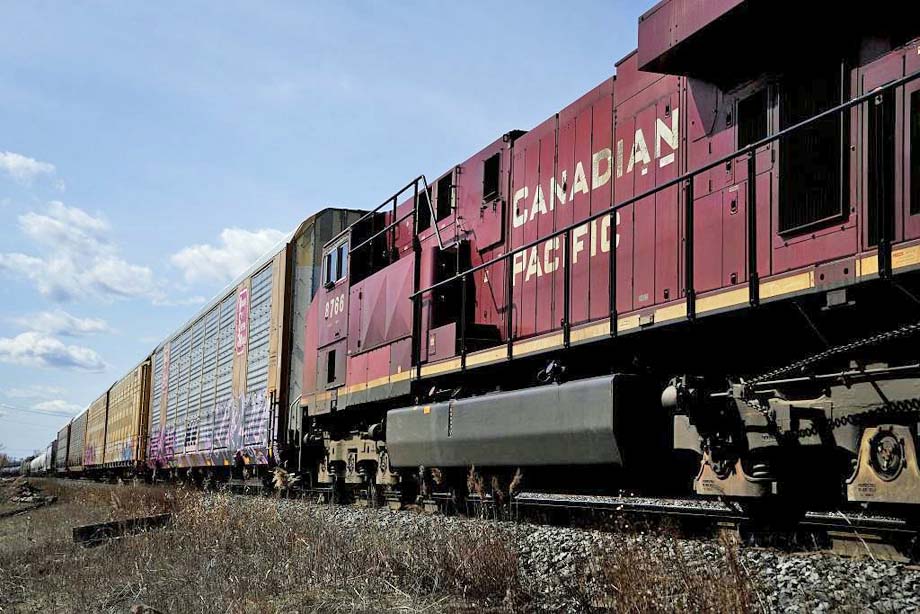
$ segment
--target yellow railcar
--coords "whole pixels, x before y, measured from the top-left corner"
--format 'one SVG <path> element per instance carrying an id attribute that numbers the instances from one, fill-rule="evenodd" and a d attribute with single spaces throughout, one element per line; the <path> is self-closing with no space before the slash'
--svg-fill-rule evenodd
<path id="1" fill-rule="evenodd" d="M 149 357 L 113 385 L 108 392 L 108 409 L 106 427 L 104 453 L 102 464 L 107 467 L 118 467 L 135 466 L 144 462 L 145 457 L 147 426 L 149 406 L 150 362 Z"/>
<path id="2" fill-rule="evenodd" d="M 102 465 L 104 461 L 104 456 L 108 406 L 108 391 L 92 402 L 88 409 L 83 464 L 85 470 L 91 470 Z"/>

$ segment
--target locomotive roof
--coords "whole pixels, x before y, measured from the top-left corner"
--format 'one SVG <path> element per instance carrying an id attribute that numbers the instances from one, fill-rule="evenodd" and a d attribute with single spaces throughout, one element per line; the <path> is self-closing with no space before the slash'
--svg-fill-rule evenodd
<path id="1" fill-rule="evenodd" d="M 839 61 L 841 56 L 865 58 L 864 42 L 867 38 L 880 37 L 887 40 L 892 47 L 906 42 L 912 33 L 911 20 L 903 18 L 904 3 L 891 0 L 878 0 L 868 10 L 858 3 L 850 4 L 821 0 L 806 2 L 795 0 L 663 0 L 640 16 L 638 27 L 638 68 L 643 71 L 697 77 L 726 87 L 761 73 L 780 73 L 808 66 L 813 67 L 823 59 Z"/>

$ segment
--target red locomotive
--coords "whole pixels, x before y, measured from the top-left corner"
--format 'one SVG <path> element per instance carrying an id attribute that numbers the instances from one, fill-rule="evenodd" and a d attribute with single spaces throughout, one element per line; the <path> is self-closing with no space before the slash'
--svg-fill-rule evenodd
<path id="1" fill-rule="evenodd" d="M 827 20 L 818 8 L 787 11 L 758 0 L 664 0 L 639 19 L 639 48 L 618 63 L 616 74 L 529 132 L 510 131 L 430 184 L 420 177 L 329 242 L 324 250 L 323 283 L 307 315 L 301 411 L 290 461 L 317 471 L 318 482 L 364 491 L 399 490 L 405 498 L 432 486 L 462 492 L 470 469 L 505 477 L 520 469 L 531 484 L 578 484 L 595 488 L 693 488 L 699 494 L 770 500 L 920 503 L 917 443 L 920 373 L 912 340 L 920 321 L 920 162 L 912 157 L 920 142 L 920 39 L 883 11 L 824 38 L 808 34 Z M 783 48 L 744 40 L 781 24 L 789 36 Z"/>

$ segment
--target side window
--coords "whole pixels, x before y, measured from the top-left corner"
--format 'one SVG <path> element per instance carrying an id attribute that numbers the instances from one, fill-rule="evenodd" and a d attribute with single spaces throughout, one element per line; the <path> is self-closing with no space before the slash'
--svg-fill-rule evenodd
<path id="1" fill-rule="evenodd" d="M 325 286 L 331 286 L 345 277 L 348 271 L 348 259 L 349 257 L 348 242 L 346 241 L 333 249 L 325 255 L 323 262 L 323 282 Z"/>
<path id="2" fill-rule="evenodd" d="M 330 350 L 327 354 L 327 379 L 326 383 L 329 384 L 336 382 L 336 350 Z"/>
<path id="3" fill-rule="evenodd" d="M 416 205 L 417 217 L 417 227 L 416 232 L 419 233 L 430 228 L 432 220 L 431 215 L 431 210 L 432 188 L 429 186 L 426 191 L 419 193 Z"/>
<path id="4" fill-rule="evenodd" d="M 911 190 L 910 199 L 910 211 L 911 215 L 920 214 L 920 89 L 911 95 L 910 104 L 910 186 Z"/>
<path id="5" fill-rule="evenodd" d="M 768 137 L 768 98 L 766 89 L 763 89 L 739 101 L 737 113 L 738 120 L 737 124 L 738 144 L 739 149 Z"/>
<path id="6" fill-rule="evenodd" d="M 334 283 L 335 279 L 335 273 L 334 269 L 336 265 L 336 251 L 332 251 L 327 253 L 324 259 L 324 268 L 323 279 L 324 285 L 330 285 Z"/>
<path id="7" fill-rule="evenodd" d="M 500 190 L 500 153 L 497 153 L 492 156 L 483 162 L 483 174 L 482 195 L 483 201 L 487 202 L 498 197 Z"/>
<path id="8" fill-rule="evenodd" d="M 453 200 L 452 177 L 453 173 L 449 173 L 438 181 L 437 186 L 436 209 L 437 220 L 440 221 L 450 216 L 453 209 Z"/>
<path id="9" fill-rule="evenodd" d="M 348 243 L 342 243 L 337 249 L 336 277 L 336 281 L 343 279 L 347 274 L 348 250 Z"/>

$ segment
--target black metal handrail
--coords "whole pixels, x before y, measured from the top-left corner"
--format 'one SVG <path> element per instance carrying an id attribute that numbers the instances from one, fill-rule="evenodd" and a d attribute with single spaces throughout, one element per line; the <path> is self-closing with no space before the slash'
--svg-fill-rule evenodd
<path id="1" fill-rule="evenodd" d="M 430 195 L 430 187 L 424 174 L 412 180 L 372 210 L 363 215 L 328 241 L 326 245 L 334 244 L 351 231 L 354 227 L 376 215 L 383 207 L 392 204 L 393 221 L 382 229 L 360 243 L 349 247 L 349 256 L 381 236 L 389 232 L 395 232 L 395 228 L 402 222 L 411 217 L 416 218 L 420 191 L 419 184 L 421 183 L 423 187 L 422 191 L 425 195 L 429 211 L 433 220 L 436 217 Z M 397 219 L 397 210 L 399 203 L 399 197 L 412 188 L 414 195 L 412 211 Z M 443 250 L 443 244 L 439 230 L 435 224 L 435 230 L 439 246 Z"/>
<path id="2" fill-rule="evenodd" d="M 352 227 L 368 219 L 374 215 L 404 192 L 417 183 L 422 176 L 411 181 L 398 191 L 389 197 L 372 210 L 367 212 L 357 220 L 341 231 L 327 242 L 326 245 L 336 242 L 339 239 L 347 234 Z"/>
<path id="3" fill-rule="evenodd" d="M 418 309 L 421 296 L 450 284 L 464 280 L 472 274 L 513 258 L 517 254 L 526 251 L 563 235 L 566 242 L 563 266 L 566 291 L 562 324 L 565 346 L 570 344 L 570 303 L 568 294 L 570 281 L 571 232 L 602 217 L 611 216 L 611 232 L 615 233 L 615 213 L 620 210 L 675 186 L 685 184 L 685 294 L 688 318 L 695 317 L 693 222 L 693 179 L 703 173 L 748 155 L 748 188 L 746 205 L 748 216 L 748 279 L 751 304 L 759 303 L 758 287 L 756 225 L 756 151 L 821 121 L 868 102 L 881 94 L 904 86 L 920 78 L 919 71 L 893 81 L 822 112 L 739 149 L 731 154 L 722 157 L 562 228 L 466 270 L 414 293 L 409 297 Z M 616 240 L 611 236 L 610 259 L 610 300 L 611 334 L 616 335 Z M 507 266 L 507 296 L 506 315 L 507 319 L 509 356 L 512 342 L 513 266 Z M 886 229 L 881 229 L 878 243 L 880 275 L 885 276 L 891 273 L 883 268 L 890 267 L 890 254 L 880 253 L 891 249 L 890 238 L 884 236 Z M 466 306 L 462 303 L 460 330 L 465 331 Z M 466 340 L 461 338 L 460 347 L 465 355 Z M 466 295 L 464 291 L 461 302 L 465 302 Z"/>

